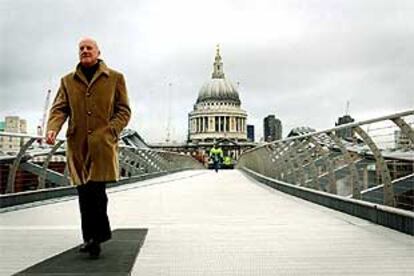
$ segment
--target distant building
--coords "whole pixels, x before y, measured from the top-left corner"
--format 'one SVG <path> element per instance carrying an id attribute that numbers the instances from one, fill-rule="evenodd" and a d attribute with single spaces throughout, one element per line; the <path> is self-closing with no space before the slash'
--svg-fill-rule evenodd
<path id="1" fill-rule="evenodd" d="M 353 138 L 352 128 L 345 128 L 337 131 L 336 130 L 336 135 L 341 138 L 347 140 L 352 140 Z M 354 122 L 355 120 L 349 115 L 345 115 L 343 116 L 338 118 L 338 122 L 334 124 L 337 126 Z"/>
<path id="2" fill-rule="evenodd" d="M 255 141 L 255 134 L 254 125 L 247 125 L 247 137 L 248 141 L 253 142 Z"/>
<path id="3" fill-rule="evenodd" d="M 161 146 L 167 149 L 174 149 L 174 151 L 186 152 L 191 151 L 192 156 L 199 156 L 200 159 L 207 156 L 210 149 L 214 144 L 218 144 L 224 151 L 224 155 L 229 156 L 236 160 L 243 150 L 251 148 L 255 145 L 247 140 L 247 112 L 241 108 L 241 101 L 239 96 L 238 87 L 231 82 L 224 74 L 222 58 L 220 54 L 220 50 L 217 46 L 215 58 L 213 65 L 213 72 L 210 79 L 203 85 L 199 91 L 197 99 L 192 110 L 188 115 L 188 138 L 185 146 L 175 145 L 167 145 Z"/>
<path id="4" fill-rule="evenodd" d="M 281 139 L 282 137 L 282 124 L 280 120 L 275 117 L 275 115 L 268 115 L 268 116 L 264 118 L 264 141 L 269 142 Z"/>
<path id="5" fill-rule="evenodd" d="M 229 79 L 225 77 L 221 55 L 218 47 L 217 47 L 212 76 L 200 89 L 197 100 L 192 110 L 188 116 L 188 142 L 194 144 L 204 144 L 211 146 L 219 140 L 228 140 L 235 143 L 247 141 L 247 133 L 246 128 L 247 112 L 241 109 L 241 102 L 237 88 Z"/>
<path id="6" fill-rule="evenodd" d="M 394 131 L 394 136 L 395 148 L 398 149 L 407 149 L 411 147 L 413 147 L 413 145 L 408 136 L 403 133 L 399 130 L 395 130 L 397 131 Z"/>
<path id="7" fill-rule="evenodd" d="M 287 137 L 291 137 L 305 135 L 316 131 L 315 129 L 308 127 L 295 127 L 297 128 L 293 128 L 288 134 Z"/>
<path id="8" fill-rule="evenodd" d="M 6 116 L 4 121 L 0 122 L 0 131 L 14 133 L 27 133 L 27 124 L 26 120 L 22 119 L 17 116 Z M 24 142 L 23 139 L 15 137 L 0 136 L 0 151 L 5 152 L 12 151 L 16 151 L 20 149 L 22 143 Z"/>
<path id="9" fill-rule="evenodd" d="M 22 119 L 21 119 L 17 116 L 6 116 L 5 119 L 5 132 L 20 133 L 27 133 L 27 124 L 26 120 Z"/>

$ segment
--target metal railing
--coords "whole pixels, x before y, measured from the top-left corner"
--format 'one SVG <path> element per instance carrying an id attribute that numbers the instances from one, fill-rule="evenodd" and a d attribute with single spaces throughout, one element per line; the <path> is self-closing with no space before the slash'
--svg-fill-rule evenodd
<path id="1" fill-rule="evenodd" d="M 44 137 L 16 133 L 0 132 L 0 140 L 2 146 L 0 149 L 0 193 L 7 194 L 51 188 L 69 186 L 69 182 L 68 173 L 66 165 L 66 141 L 59 138 L 53 146 L 47 145 Z M 121 181 L 127 179 L 147 174 L 161 173 L 163 172 L 168 173 L 188 169 L 204 169 L 203 165 L 188 155 L 149 149 L 142 149 L 131 146 L 122 145 L 122 142 L 119 146 L 120 178 Z"/>
<path id="2" fill-rule="evenodd" d="M 322 131 L 313 132 L 276 141 L 249 150 L 243 153 L 238 162 L 237 168 L 246 169 L 277 181 L 359 200 L 363 200 L 414 211 L 414 110 L 403 112 L 369 120 L 342 125 Z"/>

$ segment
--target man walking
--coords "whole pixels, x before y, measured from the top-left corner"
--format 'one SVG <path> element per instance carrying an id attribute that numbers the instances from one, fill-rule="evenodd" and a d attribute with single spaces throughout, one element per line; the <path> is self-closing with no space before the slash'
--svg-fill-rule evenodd
<path id="1" fill-rule="evenodd" d="M 91 258 L 98 258 L 101 251 L 100 243 L 109 240 L 112 236 L 107 211 L 106 183 L 118 180 L 119 173 L 118 152 L 118 138 L 120 133 L 130 120 L 131 112 L 129 105 L 125 81 L 122 74 L 107 67 L 105 63 L 99 58 L 100 52 L 97 42 L 91 38 L 83 38 L 79 43 L 79 57 L 80 61 L 75 70 L 62 78 L 58 92 L 51 108 L 48 121 L 46 142 L 53 145 L 64 122 L 68 119 L 67 142 L 66 158 L 72 184 L 76 186 L 78 192 L 81 217 L 82 232 L 84 243 L 80 248 L 80 252 L 88 252 Z"/>
<path id="2" fill-rule="evenodd" d="M 210 151 L 209 155 L 213 162 L 213 165 L 214 169 L 216 172 L 217 174 L 221 161 L 222 163 L 223 156 L 223 152 L 221 148 L 216 144 L 214 144 Z"/>

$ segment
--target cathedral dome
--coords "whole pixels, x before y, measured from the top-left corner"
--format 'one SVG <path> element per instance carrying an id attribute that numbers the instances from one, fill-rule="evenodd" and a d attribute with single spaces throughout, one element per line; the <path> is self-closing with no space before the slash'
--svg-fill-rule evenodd
<path id="1" fill-rule="evenodd" d="M 197 100 L 197 104 L 202 102 L 211 101 L 232 102 L 240 106 L 240 101 L 238 93 L 236 87 L 230 80 L 226 79 L 223 70 L 223 65 L 218 47 L 217 51 L 214 64 L 214 70 L 212 74 L 212 79 L 208 81 L 201 87 Z"/>
<path id="2" fill-rule="evenodd" d="M 239 96 L 235 86 L 232 82 L 224 78 L 214 78 L 204 84 L 200 90 L 198 96 L 197 103 L 208 101 L 226 101 L 233 102 L 237 104 L 240 104 Z"/>
<path id="3" fill-rule="evenodd" d="M 226 79 L 223 70 L 223 64 L 220 53 L 218 44 L 211 79 L 204 83 L 199 91 L 197 102 L 193 105 L 193 109 L 188 115 L 188 143 L 202 146 L 209 146 L 219 141 L 229 141 L 235 144 L 247 141 L 247 113 L 241 107 L 241 103 L 238 92 L 238 87 L 233 84 L 230 80 Z"/>

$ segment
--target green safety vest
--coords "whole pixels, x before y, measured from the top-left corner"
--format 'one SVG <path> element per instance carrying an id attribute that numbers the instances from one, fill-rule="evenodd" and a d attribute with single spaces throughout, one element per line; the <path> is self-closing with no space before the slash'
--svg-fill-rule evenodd
<path id="1" fill-rule="evenodd" d="M 212 148 L 210 151 L 210 157 L 214 156 L 212 155 L 217 155 L 221 157 L 222 159 L 223 155 L 223 152 L 221 148 Z"/>
<path id="2" fill-rule="evenodd" d="M 232 158 L 228 156 L 224 157 L 223 163 L 226 165 L 231 165 L 232 163 Z"/>

